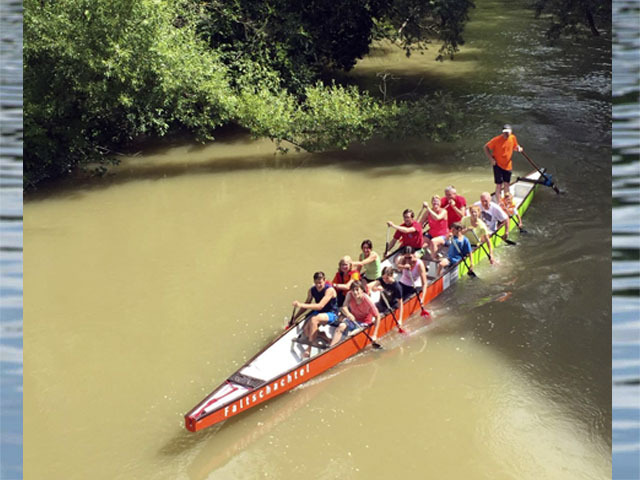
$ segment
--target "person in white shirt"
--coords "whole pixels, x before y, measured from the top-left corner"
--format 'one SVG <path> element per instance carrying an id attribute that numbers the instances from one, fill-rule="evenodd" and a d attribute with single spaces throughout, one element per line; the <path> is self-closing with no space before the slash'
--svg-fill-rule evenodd
<path id="1" fill-rule="evenodd" d="M 506 226 L 509 220 L 508 216 L 500 206 L 491 200 L 491 194 L 487 192 L 483 192 L 480 197 L 480 201 L 475 203 L 475 205 L 479 206 L 481 210 L 480 216 L 491 232 L 494 232 L 503 226 Z M 508 229 L 505 229 L 504 238 L 508 238 Z"/>

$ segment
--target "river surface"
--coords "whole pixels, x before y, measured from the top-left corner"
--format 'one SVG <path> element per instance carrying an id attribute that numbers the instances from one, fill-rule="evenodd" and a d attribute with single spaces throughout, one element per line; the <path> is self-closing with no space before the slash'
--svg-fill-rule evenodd
<path id="1" fill-rule="evenodd" d="M 438 146 L 425 141 L 373 143 L 338 153 L 274 155 L 272 144 L 232 133 L 211 146 L 177 144 L 127 159 L 107 178 L 41 192 L 25 202 L 25 275 L 24 478 L 184 479 L 283 478 L 607 479 L 611 477 L 611 44 L 605 39 L 547 45 L 543 27 L 521 1 L 479 0 L 466 31 L 467 44 L 453 62 L 434 64 L 435 50 L 408 59 L 381 46 L 352 73 L 357 82 L 371 83 L 379 70 L 393 73 L 393 94 L 447 88 L 466 107 L 463 139 Z M 366 351 L 299 388 L 221 425 L 195 434 L 185 431 L 182 415 L 276 335 L 291 312 L 291 301 L 303 299 L 317 269 L 332 275 L 342 254 L 357 255 L 360 242 L 369 237 L 378 251 L 384 250 L 386 219 L 399 220 L 404 207 L 418 209 L 422 201 L 453 183 L 470 202 L 493 187 L 490 169 L 481 147 L 508 121 L 531 158 L 551 171 L 565 195 L 541 188 L 524 220 L 529 234 L 513 235 L 518 247 L 499 247 L 497 266 L 480 264 L 476 281 L 465 279 L 430 305 L 435 321 L 429 326 L 418 316 L 408 321 L 409 337 L 392 333 L 381 339 L 384 351 Z M 514 159 L 516 175 L 532 170 L 521 155 Z"/>

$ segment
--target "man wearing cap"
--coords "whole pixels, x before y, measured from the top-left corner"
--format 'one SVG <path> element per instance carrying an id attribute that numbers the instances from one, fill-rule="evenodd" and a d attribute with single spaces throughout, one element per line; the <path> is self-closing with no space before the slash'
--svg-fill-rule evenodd
<path id="1" fill-rule="evenodd" d="M 502 130 L 502 134 L 493 138 L 484 145 L 484 151 L 493 166 L 494 180 L 496 187 L 495 193 L 496 201 L 499 201 L 501 197 L 501 190 L 505 194 L 509 191 L 509 187 L 512 170 L 512 162 L 511 158 L 514 150 L 520 152 L 524 149 L 518 144 L 516 136 L 512 132 L 512 128 L 510 124 L 505 124 Z"/>

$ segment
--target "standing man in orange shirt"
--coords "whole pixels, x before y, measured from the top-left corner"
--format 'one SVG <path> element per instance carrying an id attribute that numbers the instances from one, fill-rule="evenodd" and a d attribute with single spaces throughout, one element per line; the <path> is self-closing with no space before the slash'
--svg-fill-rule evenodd
<path id="1" fill-rule="evenodd" d="M 514 150 L 520 152 L 524 149 L 518 144 L 516 136 L 512 132 L 512 126 L 506 123 L 503 127 L 502 134 L 493 138 L 484 145 L 484 151 L 493 166 L 494 179 L 496 185 L 495 196 L 498 203 L 501 198 L 501 190 L 505 194 L 509 191 L 509 187 L 512 170 L 512 162 L 511 158 Z"/>

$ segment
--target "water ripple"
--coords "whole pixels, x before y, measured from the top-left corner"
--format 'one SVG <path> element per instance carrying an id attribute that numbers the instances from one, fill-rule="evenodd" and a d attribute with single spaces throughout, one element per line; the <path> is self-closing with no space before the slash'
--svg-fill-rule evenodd
<path id="1" fill-rule="evenodd" d="M 640 302 L 638 298 L 640 294 L 640 121 L 638 102 L 640 96 L 639 80 L 640 70 L 640 2 L 636 0 L 615 0 L 613 4 L 614 41 L 613 46 L 613 117 L 612 196 L 614 208 L 612 214 L 612 292 L 612 368 L 613 390 L 612 430 L 614 467 L 613 478 L 626 479 L 640 477 L 640 359 Z"/>
<path id="2" fill-rule="evenodd" d="M 0 389 L 2 396 L 0 416 L 2 427 L 0 434 L 0 451 L 2 451 L 0 467 L 0 478 L 22 478 L 22 470 L 22 282 L 22 134 L 23 130 L 22 77 L 22 2 L 0 0 L 0 237 Z"/>

